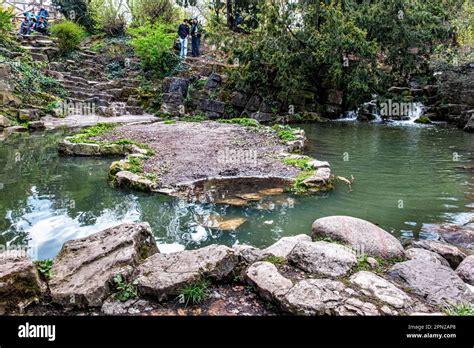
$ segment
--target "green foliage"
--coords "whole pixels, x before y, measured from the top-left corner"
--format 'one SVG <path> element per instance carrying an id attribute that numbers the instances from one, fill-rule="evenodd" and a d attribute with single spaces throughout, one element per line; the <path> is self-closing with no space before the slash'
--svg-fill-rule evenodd
<path id="1" fill-rule="evenodd" d="M 98 123 L 97 125 L 85 128 L 78 134 L 70 138 L 69 139 L 70 142 L 77 143 L 87 143 L 91 142 L 91 138 L 99 136 L 110 131 L 114 129 L 117 125 L 112 123 Z"/>
<path id="2" fill-rule="evenodd" d="M 309 169 L 303 171 L 297 176 L 293 185 L 292 190 L 294 193 L 301 194 L 305 193 L 309 190 L 304 182 L 305 180 L 310 178 L 315 175 L 317 171 L 313 169 Z"/>
<path id="3" fill-rule="evenodd" d="M 63 54 L 69 53 L 77 49 L 85 35 L 84 29 L 74 22 L 70 21 L 63 21 L 63 22 L 56 24 L 51 27 L 51 34 L 58 39 L 58 46 Z"/>
<path id="4" fill-rule="evenodd" d="M 51 270 L 53 266 L 53 260 L 51 259 L 45 259 L 47 260 L 37 261 L 35 263 L 37 269 L 40 274 L 44 279 L 49 280 L 51 279 L 53 275 Z"/>
<path id="5" fill-rule="evenodd" d="M 14 73 L 15 89 L 17 93 L 21 98 L 24 103 L 40 105 L 48 104 L 55 101 L 57 96 L 63 98 L 68 95 L 61 83 L 53 78 L 45 75 L 41 70 L 41 64 L 24 60 L 14 62 L 10 61 L 6 62 L 11 66 Z"/>
<path id="6" fill-rule="evenodd" d="M 295 129 L 291 128 L 290 126 L 282 125 L 274 125 L 273 128 L 277 133 L 278 136 L 282 141 L 287 142 L 296 140 L 297 138 L 294 133 Z"/>
<path id="7" fill-rule="evenodd" d="M 260 25 L 249 37 L 245 37 L 233 50 L 234 56 L 239 59 L 240 68 L 234 71 L 232 78 L 238 88 L 251 91 L 257 91 L 266 96 L 270 96 L 286 105 L 291 104 L 295 91 L 314 90 L 314 87 L 322 85 L 327 88 L 342 89 L 348 92 L 347 97 L 349 103 L 356 103 L 365 99 L 369 93 L 369 84 L 376 80 L 376 68 L 375 59 L 377 46 L 375 42 L 366 39 L 366 33 L 355 25 L 349 16 L 344 14 L 340 6 L 335 4 L 321 5 L 295 3 L 283 6 L 279 2 L 270 0 L 262 3 L 260 9 L 261 14 L 259 19 Z M 343 67 L 343 56 L 351 54 L 359 59 L 348 68 Z M 296 19 L 294 14 L 301 15 L 300 19 Z M 317 16 L 319 25 L 314 25 Z"/>
<path id="8" fill-rule="evenodd" d="M 125 77 L 125 70 L 123 65 L 118 61 L 114 60 L 106 66 L 105 70 L 106 74 L 109 79 L 120 79 Z"/>
<path id="9" fill-rule="evenodd" d="M 265 261 L 273 264 L 276 266 L 283 266 L 287 264 L 287 260 L 285 257 L 270 255 L 263 260 Z"/>
<path id="10" fill-rule="evenodd" d="M 127 160 L 129 165 L 127 170 L 135 174 L 139 174 L 143 172 L 143 160 L 140 158 L 133 156 L 129 156 Z"/>
<path id="11" fill-rule="evenodd" d="M 161 78 L 170 74 L 176 69 L 179 63 L 179 57 L 172 52 L 172 46 L 176 36 L 176 29 L 173 25 L 157 24 L 146 24 L 136 28 L 130 28 L 128 32 L 132 37 L 131 43 L 134 48 L 137 55 L 140 59 L 144 69 L 152 73 L 154 77 Z"/>
<path id="12" fill-rule="evenodd" d="M 92 7 L 89 6 L 90 3 L 89 0 L 52 0 L 52 3 L 67 20 L 73 21 L 83 27 L 89 32 L 94 32 L 96 24 L 93 18 Z"/>
<path id="13" fill-rule="evenodd" d="M 234 124 L 238 124 L 244 126 L 250 127 L 254 127 L 256 128 L 261 127 L 260 123 L 257 120 L 248 118 L 235 118 L 233 119 L 229 119 L 219 120 L 220 122 L 225 123 Z"/>
<path id="14" fill-rule="evenodd" d="M 310 170 L 314 169 L 309 163 L 310 159 L 309 157 L 307 158 L 295 159 L 287 158 L 283 159 L 283 163 L 284 163 L 287 165 L 293 166 L 299 168 L 303 170 Z"/>
<path id="15" fill-rule="evenodd" d="M 173 5 L 172 1 L 168 0 L 136 0 L 132 2 L 131 12 L 132 11 L 133 20 L 136 25 L 143 25 L 148 22 L 151 23 L 173 23 L 178 20 L 180 15 L 180 11 Z"/>
<path id="16" fill-rule="evenodd" d="M 93 0 L 89 2 L 89 8 L 94 20 L 97 29 L 105 34 L 109 37 L 120 37 L 125 35 L 127 27 L 127 21 L 125 15 L 126 10 L 125 4 L 121 1 L 118 2 L 113 0 Z"/>
<path id="17" fill-rule="evenodd" d="M 200 304 L 204 301 L 209 297 L 209 291 L 210 283 L 207 279 L 202 279 L 190 285 L 179 290 L 179 294 L 178 299 L 179 301 L 184 303 L 186 307 L 191 303 L 192 305 L 196 305 Z"/>
<path id="18" fill-rule="evenodd" d="M 113 281 L 116 291 L 115 295 L 118 300 L 125 302 L 131 299 L 134 299 L 138 297 L 138 291 L 137 287 L 138 283 L 138 279 L 131 282 L 127 282 L 121 274 L 114 275 Z"/>
<path id="19" fill-rule="evenodd" d="M 9 31 L 13 30 L 12 21 L 13 17 L 14 17 L 13 13 L 10 9 L 6 9 L 2 7 L 2 2 L 4 1 L 0 1 L 0 40 L 2 40 Z"/>
<path id="20" fill-rule="evenodd" d="M 452 316 L 474 316 L 474 308 L 472 305 L 468 304 L 463 304 L 459 305 L 451 306 L 445 308 L 444 310 L 447 315 Z"/>

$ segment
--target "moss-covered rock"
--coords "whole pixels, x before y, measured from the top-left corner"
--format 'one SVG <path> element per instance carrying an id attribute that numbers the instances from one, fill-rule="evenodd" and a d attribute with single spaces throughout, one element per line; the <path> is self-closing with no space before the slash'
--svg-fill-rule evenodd
<path id="1" fill-rule="evenodd" d="M 7 314 L 13 312 L 21 311 L 25 306 L 35 301 L 41 296 L 44 285 L 42 284 L 35 266 L 31 260 L 27 257 L 16 253 L 9 252 L 5 252 L 0 255 L 0 314 Z"/>
<path id="2" fill-rule="evenodd" d="M 425 116 L 422 116 L 420 117 L 414 121 L 415 123 L 422 124 L 431 124 L 432 122 L 430 118 Z"/>

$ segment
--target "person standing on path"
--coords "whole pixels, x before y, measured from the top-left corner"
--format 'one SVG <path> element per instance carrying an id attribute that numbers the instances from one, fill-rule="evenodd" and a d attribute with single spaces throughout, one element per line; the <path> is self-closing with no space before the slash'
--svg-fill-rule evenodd
<path id="1" fill-rule="evenodd" d="M 200 46 L 201 34 L 201 30 L 197 17 L 193 19 L 191 31 L 192 41 L 192 57 L 196 57 L 200 56 Z"/>
<path id="2" fill-rule="evenodd" d="M 179 25 L 178 30 L 178 34 L 180 42 L 181 47 L 180 52 L 180 57 L 184 59 L 186 58 L 187 54 L 188 37 L 190 33 L 190 30 L 188 24 L 188 19 L 186 19 Z"/>

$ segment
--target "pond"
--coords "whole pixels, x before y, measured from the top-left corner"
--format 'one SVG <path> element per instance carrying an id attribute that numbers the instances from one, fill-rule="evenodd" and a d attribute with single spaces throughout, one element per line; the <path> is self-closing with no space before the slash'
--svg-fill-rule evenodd
<path id="1" fill-rule="evenodd" d="M 474 181 L 473 177 L 474 155 L 474 137 L 453 127 L 444 125 L 426 126 L 399 123 L 389 124 L 349 122 L 303 125 L 309 140 L 306 154 L 330 162 L 335 175 L 354 178 L 353 191 L 344 182 L 337 183 L 335 191 L 317 196 L 296 196 L 287 194 L 269 197 L 263 201 L 243 207 L 207 204 L 190 204 L 175 198 L 158 195 L 151 195 L 115 189 L 107 182 L 108 168 L 113 159 L 60 157 L 57 152 L 57 143 L 65 136 L 65 132 L 43 133 L 8 138 L 0 142 L 0 246 L 29 245 L 36 259 L 52 258 L 57 254 L 65 241 L 86 236 L 124 222 L 146 221 L 150 223 L 162 251 L 169 252 L 219 243 L 231 246 L 237 243 L 265 247 L 282 237 L 301 233 L 310 234 L 312 222 L 317 218 L 333 215 L 350 215 L 372 221 L 398 237 L 419 239 L 436 238 L 425 228 L 427 224 L 447 222 L 465 223 L 474 217 Z M 203 221 L 216 215 L 226 219 L 245 218 L 246 222 L 234 231 L 222 231 L 203 226 Z"/>

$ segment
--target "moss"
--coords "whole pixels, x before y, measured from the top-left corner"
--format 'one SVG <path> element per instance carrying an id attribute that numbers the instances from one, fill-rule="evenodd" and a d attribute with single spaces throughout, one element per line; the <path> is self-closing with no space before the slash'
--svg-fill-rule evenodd
<path id="1" fill-rule="evenodd" d="M 459 305 L 456 305 L 447 307 L 443 310 L 447 315 L 452 316 L 474 316 L 474 306 L 473 306 L 469 304 L 463 304 Z"/>
<path id="2" fill-rule="evenodd" d="M 155 155 L 155 151 L 148 145 L 137 142 L 131 139 L 127 139 L 125 138 L 113 141 L 103 141 L 93 140 L 93 138 L 100 136 L 116 128 L 118 124 L 108 123 L 98 123 L 97 125 L 85 128 L 79 133 L 71 137 L 67 138 L 69 142 L 76 143 L 81 143 L 103 145 L 134 145 L 142 149 L 147 151 L 147 156 L 151 156 Z"/>
<path id="3" fill-rule="evenodd" d="M 430 118 L 425 116 L 421 116 L 423 117 L 420 117 L 414 121 L 415 123 L 422 124 L 431 124 L 432 122 Z"/>
<path id="4" fill-rule="evenodd" d="M 261 127 L 260 123 L 257 120 L 248 118 L 232 118 L 234 119 L 229 119 L 219 120 L 219 122 L 231 124 L 238 124 L 244 126 L 250 127 L 254 127 L 256 128 Z"/>
<path id="5" fill-rule="evenodd" d="M 286 265 L 287 261 L 288 260 L 284 257 L 282 257 L 271 255 L 264 259 L 264 261 L 274 264 L 276 266 L 282 266 Z"/>
<path id="6" fill-rule="evenodd" d="M 283 125 L 275 125 L 271 128 L 277 132 L 277 136 L 284 142 L 287 142 L 297 140 L 297 136 L 294 134 L 297 129 L 294 129 L 289 126 Z"/>
<path id="7" fill-rule="evenodd" d="M 309 169 L 301 172 L 296 178 L 293 185 L 292 191 L 296 193 L 306 193 L 309 191 L 309 187 L 305 184 L 304 185 L 304 181 L 310 178 L 315 175 L 317 171 L 313 169 Z"/>
<path id="8" fill-rule="evenodd" d="M 314 169 L 310 164 L 311 158 L 307 157 L 303 158 L 299 158 L 297 159 L 287 158 L 283 159 L 282 162 L 287 165 L 293 166 L 299 168 L 303 170 L 310 170 Z"/>

